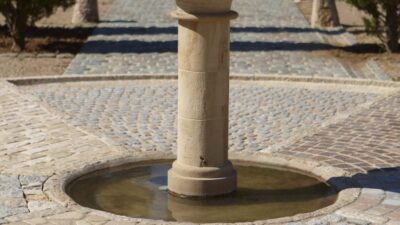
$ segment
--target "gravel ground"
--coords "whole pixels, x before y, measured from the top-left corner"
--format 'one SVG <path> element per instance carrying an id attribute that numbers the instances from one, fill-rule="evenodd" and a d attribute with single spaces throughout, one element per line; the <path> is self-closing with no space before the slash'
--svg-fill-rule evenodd
<path id="1" fill-rule="evenodd" d="M 56 58 L 29 58 L 7 57 L 0 57 L 0 78 L 12 77 L 27 76 L 49 75 L 53 75 L 62 74 L 65 68 L 68 66 L 72 59 L 70 58 L 62 58 L 64 59 Z"/>
<path id="2" fill-rule="evenodd" d="M 70 63 L 72 59 L 68 58 L 42 57 L 15 57 L 13 53 L 11 55 L 7 54 L 0 54 L 0 78 L 9 77 L 29 76 L 50 75 L 58 75 L 63 74 L 64 71 Z M 73 11 L 72 7 L 65 10 L 59 9 L 53 15 L 48 18 L 45 18 L 37 22 L 37 26 L 52 26 L 57 27 L 72 26 L 71 20 Z M 99 0 L 99 10 L 100 18 L 104 18 L 107 12 L 113 1 L 114 0 Z M 0 25 L 4 25 L 4 18 L 0 13 Z"/>
<path id="3" fill-rule="evenodd" d="M 57 9 L 54 14 L 47 18 L 42 19 L 35 24 L 38 26 L 61 26 L 72 25 L 72 21 L 73 7 L 70 7 L 65 10 L 61 8 Z M 113 2 L 115 0 L 98 0 L 99 14 L 100 18 L 103 18 L 107 13 L 109 8 Z M 3 16 L 0 13 L 0 25 L 3 25 L 5 20 Z"/>

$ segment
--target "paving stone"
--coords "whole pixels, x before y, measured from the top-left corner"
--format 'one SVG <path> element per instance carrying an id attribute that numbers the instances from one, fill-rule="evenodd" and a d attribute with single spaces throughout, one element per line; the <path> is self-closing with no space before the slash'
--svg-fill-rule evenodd
<path id="1" fill-rule="evenodd" d="M 317 218 L 319 219 L 314 219 L 308 222 L 307 221 L 307 225 L 329 225 L 330 223 L 330 221 L 325 220 L 321 219 Z"/>
<path id="2" fill-rule="evenodd" d="M 59 220 L 72 219 L 77 220 L 82 219 L 85 215 L 83 213 L 75 211 L 71 211 L 73 212 L 68 212 L 52 216 L 48 217 L 47 218 L 51 220 Z"/>
<path id="3" fill-rule="evenodd" d="M 33 195 L 41 195 L 43 194 L 43 190 L 42 192 L 41 187 L 40 187 L 36 189 L 30 189 L 32 188 L 28 189 L 23 189 L 23 191 L 26 196 Z"/>
<path id="4" fill-rule="evenodd" d="M 85 221 L 87 221 L 91 223 L 104 223 L 109 220 L 101 216 L 89 214 L 90 215 L 88 215 L 85 217 Z"/>
<path id="5" fill-rule="evenodd" d="M 5 207 L 0 205 L 0 218 L 4 218 L 10 216 L 20 214 L 27 213 L 30 211 L 25 207 L 16 207 L 18 208 L 12 207 Z"/>
<path id="6" fill-rule="evenodd" d="M 360 225 L 369 225 L 372 223 L 367 221 L 366 220 L 356 219 L 348 219 L 345 221 L 349 224 Z"/>
<path id="7" fill-rule="evenodd" d="M 48 224 L 57 225 L 74 225 L 74 221 L 69 219 L 62 220 L 60 219 L 56 219 L 54 220 L 48 220 Z"/>
<path id="8" fill-rule="evenodd" d="M 0 218 L 2 218 L 14 215 L 28 212 L 28 209 L 26 207 L 26 203 L 18 178 L 18 176 L 14 176 L 0 175 Z"/>
<path id="9" fill-rule="evenodd" d="M 320 221 L 324 222 L 328 222 L 328 224 L 331 223 L 337 223 L 343 221 L 345 218 L 336 214 L 330 214 L 319 218 Z"/>
<path id="10" fill-rule="evenodd" d="M 399 224 L 399 220 L 395 220 L 393 221 L 389 221 L 384 225 L 395 225 Z"/>
<path id="11" fill-rule="evenodd" d="M 29 201 L 28 203 L 28 207 L 29 211 L 33 212 L 38 211 L 40 211 L 48 209 L 57 208 L 59 205 L 55 203 L 48 201 Z"/>
<path id="12" fill-rule="evenodd" d="M 400 207 L 400 199 L 386 199 L 381 203 L 384 205 L 396 206 Z"/>
<path id="13" fill-rule="evenodd" d="M 0 198 L 21 198 L 23 197 L 23 193 L 21 189 L 20 183 L 17 176 L 8 176 L 0 175 Z"/>
<path id="14" fill-rule="evenodd" d="M 24 222 L 29 224 L 31 225 L 35 225 L 46 224 L 47 222 L 47 220 L 43 218 L 32 218 L 34 219 L 24 220 Z"/>
<path id="15" fill-rule="evenodd" d="M 14 208 L 23 207 L 26 205 L 26 202 L 24 198 L 0 198 L 0 207 Z"/>
<path id="16" fill-rule="evenodd" d="M 19 179 L 21 183 L 22 186 L 27 187 L 40 187 L 43 183 L 43 182 L 47 180 L 47 177 L 43 176 L 20 176 Z"/>
<path id="17" fill-rule="evenodd" d="M 22 222 L 13 222 L 9 223 L 6 224 L 10 225 L 29 225 L 29 224 Z"/>
<path id="18" fill-rule="evenodd" d="M 78 225 L 93 225 L 91 223 L 87 222 L 84 220 L 79 220 L 78 222 L 77 220 L 75 224 Z"/>
<path id="19" fill-rule="evenodd" d="M 134 225 L 137 223 L 131 222 L 117 221 L 110 221 L 105 224 L 106 225 Z"/>

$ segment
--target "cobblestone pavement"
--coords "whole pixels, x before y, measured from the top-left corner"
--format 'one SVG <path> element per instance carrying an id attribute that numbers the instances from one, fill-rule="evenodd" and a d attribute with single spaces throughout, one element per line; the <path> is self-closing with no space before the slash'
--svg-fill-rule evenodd
<path id="1" fill-rule="evenodd" d="M 68 83 L 48 85 L 29 86 L 23 91 L 30 95 L 35 95 L 52 107 L 61 112 L 69 123 L 109 140 L 115 145 L 131 151 L 141 150 L 146 151 L 156 150 L 169 151 L 176 148 L 176 102 L 177 90 L 175 81 L 162 81 L 149 83 L 145 81 L 126 81 L 122 82 L 113 82 L 84 84 Z M 348 91 L 337 89 L 330 90 L 318 85 L 293 85 L 289 86 L 279 82 L 262 82 L 249 85 L 242 85 L 242 82 L 233 82 L 231 90 L 230 119 L 230 149 L 238 151 L 246 150 L 256 151 L 280 145 L 290 138 L 295 138 L 304 134 L 340 113 L 345 113 L 360 105 L 367 104 L 375 99 L 380 94 L 373 92 Z"/>
<path id="2" fill-rule="evenodd" d="M 240 17 L 232 22 L 231 45 L 231 70 L 233 74 L 276 74 L 333 77 L 353 77 L 366 78 L 361 74 L 354 73 L 351 68 L 345 67 L 334 58 L 311 56 L 310 51 L 331 48 L 323 40 L 322 35 L 330 35 L 330 31 L 320 31 L 311 28 L 292 0 L 253 0 L 249 1 L 234 1 L 233 8 L 240 13 Z M 169 17 L 169 13 L 174 10 L 176 4 L 172 1 L 148 0 L 115 0 L 105 21 L 100 24 L 81 51 L 65 72 L 65 74 L 176 74 L 177 68 L 176 64 L 177 34 L 176 22 Z M 386 79 L 386 76 L 368 76 L 369 78 Z M 331 31 L 332 35 L 337 35 L 337 31 Z"/>
<path id="3" fill-rule="evenodd" d="M 51 200 L 45 191 L 44 182 L 55 175 L 85 168 L 88 164 L 128 156 L 138 157 L 146 154 L 169 152 L 175 148 L 175 133 L 176 81 L 159 80 L 131 81 L 57 83 L 15 87 L 5 82 L 0 83 L 0 223 L 17 225 L 38 224 L 134 224 L 138 223 L 116 221 L 112 218 L 83 209 L 68 208 Z M 231 91 L 231 124 L 230 133 L 231 151 L 243 151 L 261 155 L 269 154 L 308 159 L 346 171 L 348 175 L 329 179 L 356 179 L 363 191 L 356 201 L 330 214 L 299 222 L 287 223 L 293 225 L 303 225 L 330 224 L 334 225 L 357 224 L 400 224 L 400 151 L 400 91 L 393 88 L 348 85 L 268 81 L 233 81 Z M 141 224 L 153 224 L 145 220 Z"/>
<path id="4" fill-rule="evenodd" d="M 106 154 L 112 156 L 114 152 L 112 148 L 106 146 L 100 141 L 92 135 L 85 133 L 62 122 L 28 97 L 19 95 L 16 91 L 5 86 L 0 83 L 0 185 L 0 224 L 2 224 L 2 218 L 11 216 L 17 214 L 54 209 L 61 207 L 57 204 L 51 202 L 43 192 L 43 184 L 49 176 L 60 171 L 78 167 L 80 157 L 88 157 L 94 160 L 99 159 Z M 93 155 L 92 151 L 96 151 L 100 155 Z"/>
<path id="5" fill-rule="evenodd" d="M 351 171 L 362 186 L 368 188 L 357 202 L 349 206 L 350 210 L 346 207 L 338 211 L 338 214 L 363 219 L 368 219 L 372 221 L 376 224 L 400 224 L 399 218 L 400 212 L 400 122 L 400 91 L 396 94 L 385 99 L 375 104 L 368 110 L 350 116 L 346 121 L 328 126 L 316 134 L 301 140 L 292 145 L 286 149 L 279 152 L 282 153 L 315 160 L 320 162 L 324 162 L 347 171 Z"/>

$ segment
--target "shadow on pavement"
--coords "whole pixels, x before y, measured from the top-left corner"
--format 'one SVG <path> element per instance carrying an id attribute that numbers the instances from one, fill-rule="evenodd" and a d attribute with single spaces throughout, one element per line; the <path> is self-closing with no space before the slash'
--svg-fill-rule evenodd
<path id="1" fill-rule="evenodd" d="M 366 173 L 358 173 L 350 177 L 335 177 L 328 180 L 328 183 L 337 184 L 345 184 L 339 188 L 339 191 L 350 188 L 361 188 L 378 189 L 382 190 L 396 193 L 400 193 L 400 167 L 394 167 L 392 168 L 385 168 L 375 169 L 371 170 Z"/>
<path id="2" fill-rule="evenodd" d="M 49 38 L 53 41 L 49 44 L 43 44 L 40 48 L 47 52 L 51 52 L 56 51 L 60 53 L 67 52 L 77 52 L 81 44 L 89 35 L 96 36 L 129 35 L 133 37 L 136 35 L 177 35 L 177 28 L 172 26 L 168 27 L 106 27 L 90 27 L 30 27 L 27 36 L 30 38 Z M 382 48 L 376 44 L 361 44 L 348 47 L 339 47 L 324 43 L 314 42 L 298 42 L 282 41 L 278 42 L 268 41 L 232 41 L 230 50 L 240 52 L 300 51 L 339 50 L 355 53 L 382 53 Z M 81 53 L 88 54 L 96 54 L 119 53 L 123 54 L 134 53 L 156 53 L 177 52 L 177 40 L 161 41 L 150 41 L 144 40 L 124 40 L 120 41 L 106 40 L 90 40 L 86 42 L 81 50 Z M 231 27 L 232 33 L 303 33 L 308 32 L 313 33 L 341 34 L 345 30 L 327 31 L 311 28 L 285 27 Z M 112 20 L 110 21 L 105 21 L 105 23 L 133 23 L 136 21 Z M 0 35 L 7 35 L 7 30 L 5 26 L 0 26 Z"/>
<path id="3" fill-rule="evenodd" d="M 355 53 L 375 53 L 381 51 L 378 45 L 357 45 L 349 47 L 339 47 L 328 44 L 312 42 L 308 43 L 304 43 L 288 42 L 284 41 L 280 42 L 262 42 L 258 41 L 254 42 L 248 41 L 233 41 L 231 44 L 231 51 L 236 52 L 260 52 L 283 51 L 291 52 L 292 51 L 311 51 L 334 50 L 342 50 Z M 85 44 L 85 45 L 81 50 L 81 53 L 88 54 L 96 54 L 119 53 L 123 54 L 134 53 L 140 54 L 141 53 L 158 53 L 177 52 L 177 40 L 167 41 L 140 41 L 136 40 L 126 41 L 91 40 Z"/>
<path id="4" fill-rule="evenodd" d="M 108 27 L 102 26 L 104 27 L 99 27 L 95 30 L 94 35 L 142 35 L 144 34 L 149 35 L 172 34 L 177 34 L 177 27 L 173 26 L 174 27 Z M 319 33 L 323 34 L 336 35 L 340 34 L 345 33 L 344 29 L 330 31 L 312 28 L 288 27 L 231 27 L 231 32 L 234 33 Z"/>

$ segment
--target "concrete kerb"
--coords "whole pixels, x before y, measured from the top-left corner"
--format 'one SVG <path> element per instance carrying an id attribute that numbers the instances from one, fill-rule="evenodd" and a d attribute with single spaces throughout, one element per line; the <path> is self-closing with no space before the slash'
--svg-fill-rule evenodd
<path id="1" fill-rule="evenodd" d="M 76 56 L 74 54 L 70 53 L 2 53 L 4 54 L 0 54 L 0 58 L 17 58 L 21 59 L 36 58 L 49 58 L 68 59 L 72 59 Z"/>
<path id="2" fill-rule="evenodd" d="M 330 178 L 347 177 L 348 174 L 343 170 L 329 166 L 322 165 L 315 162 L 302 159 L 274 154 L 254 153 L 236 153 L 231 153 L 230 159 L 234 161 L 254 164 L 258 166 L 265 166 L 274 168 L 290 170 L 299 173 L 314 177 L 322 181 L 326 182 L 338 191 L 338 199 L 334 204 L 319 210 L 308 213 L 299 214 L 294 216 L 260 221 L 249 222 L 244 224 L 255 224 L 259 223 L 268 224 L 279 224 L 291 222 L 301 221 L 326 215 L 335 211 L 353 202 L 358 198 L 361 189 L 356 188 L 358 185 L 355 180 L 350 179 L 332 179 Z M 138 166 L 151 163 L 170 161 L 174 159 L 175 155 L 156 152 L 153 153 L 130 156 L 126 156 L 109 159 L 105 159 L 101 162 L 97 162 L 93 164 L 88 164 L 70 171 L 61 172 L 49 178 L 44 185 L 44 192 L 52 201 L 56 202 L 68 210 L 72 210 L 91 213 L 116 221 L 132 222 L 146 224 L 182 224 L 177 222 L 170 222 L 140 218 L 135 218 L 117 215 L 102 211 L 88 208 L 78 205 L 67 193 L 68 185 L 76 179 L 82 176 L 106 169 L 120 167 L 125 165 Z"/>
<path id="3" fill-rule="evenodd" d="M 175 74 L 147 74 L 131 75 L 129 74 L 113 75 L 98 74 L 100 75 L 65 75 L 43 76 L 37 76 L 13 78 L 4 78 L 0 80 L 9 82 L 17 86 L 31 85 L 51 83 L 76 82 L 93 81 L 107 81 L 140 80 L 175 80 L 179 77 Z M 297 82 L 344 85 L 372 86 L 381 87 L 400 88 L 400 82 L 362 79 L 346 78 L 331 78 L 316 76 L 294 76 L 288 75 L 266 74 L 234 74 L 230 76 L 230 80 L 247 81 L 274 81 Z"/>

